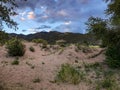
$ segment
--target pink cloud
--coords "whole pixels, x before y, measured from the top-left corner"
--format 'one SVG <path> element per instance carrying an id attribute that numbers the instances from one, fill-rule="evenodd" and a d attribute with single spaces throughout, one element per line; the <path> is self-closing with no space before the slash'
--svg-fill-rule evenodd
<path id="1" fill-rule="evenodd" d="M 34 12 L 28 12 L 28 16 L 27 14 L 28 19 L 35 19 L 35 15 Z"/>

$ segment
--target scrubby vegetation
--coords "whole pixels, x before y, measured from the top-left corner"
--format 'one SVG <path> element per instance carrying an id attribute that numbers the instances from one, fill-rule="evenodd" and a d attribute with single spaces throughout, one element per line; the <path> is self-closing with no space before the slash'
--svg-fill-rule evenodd
<path id="1" fill-rule="evenodd" d="M 66 41 L 64 40 L 58 40 L 57 39 L 56 44 L 62 47 L 65 47 L 66 45 Z"/>
<path id="2" fill-rule="evenodd" d="M 19 65 L 19 61 L 17 57 L 11 64 L 14 65 Z"/>
<path id="3" fill-rule="evenodd" d="M 111 18 L 106 19 L 102 19 L 98 17 L 91 17 L 89 18 L 87 23 L 86 23 L 88 27 L 87 29 L 89 33 L 90 33 L 96 36 L 96 38 L 101 40 L 102 42 L 102 46 L 106 47 L 107 48 L 106 55 L 106 61 L 109 66 L 113 68 L 120 68 L 120 29 L 119 31 L 120 21 L 119 23 L 120 18 L 119 9 L 120 9 L 119 7 L 120 1 L 118 0 L 106 0 L 107 2 L 110 1 L 108 5 L 108 7 L 106 11 L 106 14 L 111 16 L 109 17 Z"/>
<path id="4" fill-rule="evenodd" d="M 42 39 L 33 39 L 32 41 L 35 43 L 45 44 L 49 44 L 48 43 L 46 40 Z"/>
<path id="5" fill-rule="evenodd" d="M 35 78 L 33 81 L 33 83 L 40 83 L 41 80 L 39 78 Z"/>
<path id="6" fill-rule="evenodd" d="M 32 47 L 29 47 L 29 49 L 31 52 L 35 52 L 35 51 L 34 47 L 30 46 Z"/>
<path id="7" fill-rule="evenodd" d="M 91 53 L 97 49 L 98 48 L 100 47 L 97 46 L 85 45 L 77 43 L 76 45 L 75 43 L 76 48 L 75 49 L 76 52 L 82 51 L 84 53 Z"/>
<path id="8" fill-rule="evenodd" d="M 47 48 L 48 42 L 46 40 L 42 39 L 34 39 L 31 41 L 38 44 L 41 44 L 40 47 L 44 48 L 42 49 Z"/>
<path id="9" fill-rule="evenodd" d="M 106 52 L 106 63 L 112 68 L 120 68 L 120 51 L 119 50 L 120 48 L 113 46 L 115 47 L 109 46 Z"/>
<path id="10" fill-rule="evenodd" d="M 1 60 L 0 61 L 0 66 L 1 74 L 0 79 L 1 77 L 0 85 L 0 90 L 7 90 L 6 85 L 9 89 L 10 86 L 10 90 L 38 90 L 38 86 L 40 88 L 39 89 L 43 90 L 43 85 L 41 89 L 41 85 L 47 84 L 44 87 L 45 90 L 52 86 L 50 89 L 54 89 L 55 90 L 60 89 L 58 88 L 63 89 L 67 86 L 66 90 L 69 89 L 69 85 L 71 85 L 74 89 L 74 87 L 81 90 L 81 85 L 84 85 L 86 89 L 91 90 L 120 90 L 120 35 L 120 0 L 104 0 L 108 2 L 108 9 L 106 10 L 106 14 L 111 16 L 109 17 L 111 18 L 103 19 L 102 19 L 98 17 L 90 17 L 87 22 L 87 27 L 88 33 L 84 35 L 76 33 L 61 33 L 53 31 L 49 32 L 40 32 L 43 34 L 40 36 L 36 34 L 36 36 L 30 36 L 28 35 L 30 41 L 32 39 L 34 40 L 31 41 L 35 43 L 27 43 L 25 42 L 26 45 L 28 45 L 27 48 L 29 50 L 24 57 L 15 57 L 18 56 L 23 56 L 25 53 L 25 46 L 20 39 L 16 38 L 12 38 L 8 36 L 9 35 L 2 31 L 0 31 L 0 45 L 4 45 L 6 42 L 6 47 L 9 55 L 12 56 L 16 56 L 14 57 L 9 57 L 6 53 L 4 46 L 0 47 L 0 51 L 2 52 L 0 55 Z M 0 29 L 3 25 L 2 24 L 3 20 L 7 25 L 12 27 L 13 25 L 16 29 L 16 23 L 10 19 L 10 14 L 14 16 L 16 14 L 14 11 L 14 7 L 17 7 L 15 3 L 15 0 L 2 0 L 4 1 L 0 1 L 1 2 L 3 2 L 3 5 L 8 3 L 13 5 L 14 6 L 9 9 L 7 7 L 8 5 L 4 6 L 0 6 L 2 9 L 1 14 L 6 14 L 0 16 L 0 20 L 2 20 L 0 24 Z M 93 46 L 97 43 L 91 41 L 94 36 L 96 36 L 96 40 L 92 40 L 95 41 L 101 41 L 100 44 L 96 44 L 101 46 L 103 48 L 99 48 L 99 46 Z M 24 88 L 19 89 L 20 83 L 24 83 L 23 87 L 25 87 L 28 89 L 22 89 Z M 38 38 L 42 37 L 45 39 L 33 39 L 33 38 Z M 105 51 L 106 58 L 105 59 L 104 57 L 103 52 Z M 3 86 L 5 85 L 1 83 L 1 81 L 5 82 L 6 86 Z M 20 63 L 19 59 L 24 59 Z M 34 47 L 29 45 L 33 44 L 35 46 Z M 68 48 L 67 45 L 71 45 L 70 44 L 72 45 Z M 42 76 L 42 80 L 38 77 Z M 24 80 L 20 80 L 20 79 L 24 77 Z M 51 46 L 47 44 L 50 42 Z M 15 87 L 13 86 L 16 86 L 15 89 L 11 89 Z M 13 76 L 10 79 L 9 76 Z M 31 77 L 36 77 L 32 79 L 31 78 Z M 29 51 L 33 52 L 35 53 L 29 53 L 31 52 Z M 12 66 L 14 65 L 19 65 L 17 66 Z M 36 85 L 31 85 L 34 83 Z M 92 36 L 92 38 L 88 37 Z M 17 77 L 16 79 L 13 77 Z M 21 37 L 25 38 L 24 36 Z M 33 88 L 31 87 L 36 86 Z M 13 9 L 13 11 L 10 10 Z M 7 12 L 10 11 L 10 13 Z M 39 51 L 37 49 L 38 47 Z M 81 40 L 79 39 L 82 38 Z M 36 48 L 36 53 L 35 51 Z"/>
<path id="11" fill-rule="evenodd" d="M 61 69 L 58 74 L 57 77 L 56 81 L 60 82 L 69 83 L 75 84 L 79 84 L 81 80 L 82 80 L 84 75 L 82 74 L 84 73 L 81 73 L 78 71 L 72 66 L 68 64 L 63 64 L 61 67 Z"/>
<path id="12" fill-rule="evenodd" d="M 0 31 L 0 45 L 4 45 L 8 40 L 9 38 L 8 34 L 3 31 Z"/>
<path id="13" fill-rule="evenodd" d="M 25 52 L 25 44 L 24 46 L 20 40 L 18 40 L 20 39 L 14 38 L 10 40 L 6 43 L 6 47 L 8 50 L 8 54 L 11 56 L 23 56 Z"/>

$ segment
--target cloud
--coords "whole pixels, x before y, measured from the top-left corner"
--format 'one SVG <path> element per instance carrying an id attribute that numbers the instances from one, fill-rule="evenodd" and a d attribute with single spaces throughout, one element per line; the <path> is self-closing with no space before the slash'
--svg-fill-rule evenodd
<path id="1" fill-rule="evenodd" d="M 36 18 L 38 22 L 44 22 L 42 21 L 46 22 L 51 21 L 51 20 L 55 22 L 59 21 L 70 20 L 76 20 L 80 18 L 89 18 L 87 17 L 93 15 L 98 16 L 104 15 L 103 14 L 103 12 L 105 8 L 105 5 L 102 0 L 96 0 L 98 1 L 94 0 L 56 0 L 58 1 L 54 0 L 27 0 L 27 2 L 25 2 L 18 0 L 19 7 L 23 9 L 29 7 L 31 10 L 36 11 L 34 10 L 38 9 L 42 11 L 43 9 L 43 12 L 39 14 L 36 15 Z M 28 17 L 33 19 L 34 16 L 29 15 L 27 16 L 30 16 Z"/>
<path id="2" fill-rule="evenodd" d="M 42 32 L 48 32 L 53 30 L 51 29 L 43 30 L 35 28 L 31 28 L 27 30 L 25 30 L 31 33 L 35 33 Z"/>
<path id="3" fill-rule="evenodd" d="M 35 33 L 40 32 L 39 30 L 34 28 L 29 28 L 31 29 L 26 30 L 31 33 Z"/>
<path id="4" fill-rule="evenodd" d="M 34 12 L 30 11 L 32 12 L 28 12 L 28 16 L 27 14 L 28 19 L 35 19 L 35 15 Z"/>
<path id="5" fill-rule="evenodd" d="M 44 15 L 40 18 L 45 19 L 49 18 L 48 17 L 47 15 Z"/>
<path id="6" fill-rule="evenodd" d="M 18 14 L 23 17 L 24 16 L 26 15 L 26 12 L 23 12 Z"/>
<path id="7" fill-rule="evenodd" d="M 46 25 L 42 25 L 39 27 L 35 29 L 48 29 L 52 27 Z"/>
<path id="8" fill-rule="evenodd" d="M 81 22 L 73 22 L 70 24 L 64 25 L 63 23 L 58 26 L 57 26 L 53 29 L 57 31 L 68 32 L 78 32 L 76 33 L 80 32 L 78 33 L 84 33 L 85 31 L 81 29 L 85 29 L 85 27 L 83 23 Z"/>
<path id="9" fill-rule="evenodd" d="M 68 16 L 68 14 L 65 10 L 61 10 L 57 12 L 58 15 L 63 16 Z"/>
<path id="10" fill-rule="evenodd" d="M 69 25 L 73 22 L 69 21 L 66 21 L 65 20 L 64 25 Z"/>
<path id="11" fill-rule="evenodd" d="M 23 17 L 20 18 L 21 21 L 25 21 L 25 18 Z"/>
<path id="12" fill-rule="evenodd" d="M 24 10 L 23 11 L 21 14 L 21 19 L 23 22 L 25 18 L 25 17 L 24 16 L 27 15 L 27 18 L 34 21 L 35 22 L 39 24 L 40 23 L 48 23 L 53 24 L 61 22 L 64 23 L 61 26 L 56 28 L 57 29 L 59 29 L 59 31 L 68 31 L 79 32 L 83 32 L 85 28 L 85 26 L 84 24 L 90 16 L 100 17 L 104 18 L 105 17 L 104 12 L 107 6 L 103 0 L 27 0 L 27 2 L 19 0 L 16 0 L 17 4 L 18 2 L 19 8 L 20 10 Z M 25 11 L 27 8 L 28 12 L 26 13 Z M 42 26 L 38 27 L 41 28 L 41 27 Z M 22 18 L 23 17 L 24 17 L 24 19 Z"/>
<path id="13" fill-rule="evenodd" d="M 26 32 L 28 30 L 22 30 L 22 32 Z"/>

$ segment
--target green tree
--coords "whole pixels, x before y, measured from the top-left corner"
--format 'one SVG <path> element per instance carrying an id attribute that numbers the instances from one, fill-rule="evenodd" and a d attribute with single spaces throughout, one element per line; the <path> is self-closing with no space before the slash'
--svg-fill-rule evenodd
<path id="1" fill-rule="evenodd" d="M 3 31 L 0 31 L 0 45 L 4 45 L 5 44 L 8 39 L 9 41 L 9 37 L 8 34 Z"/>
<path id="2" fill-rule="evenodd" d="M 107 46 L 106 55 L 106 60 L 108 65 L 113 68 L 120 68 L 120 0 L 106 0 L 104 1 L 108 2 L 108 7 L 105 13 L 110 17 L 107 21 L 103 19 L 99 18 L 91 17 L 88 19 L 87 25 L 88 29 L 87 29 L 89 33 L 93 33 L 97 38 L 102 40 L 103 43 Z"/>
<path id="3" fill-rule="evenodd" d="M 120 26 L 120 0 L 106 0 L 104 1 L 109 2 L 108 5 L 108 7 L 106 11 L 106 14 L 112 16 L 110 18 L 112 22 L 112 23 L 115 27 L 116 28 L 120 28 L 119 24 Z"/>
<path id="4" fill-rule="evenodd" d="M 10 28 L 11 28 L 17 29 L 17 23 L 10 17 L 13 16 L 17 15 L 17 12 L 15 10 L 18 6 L 16 3 L 17 0 L 0 0 L 0 28 L 3 28 L 3 23 L 4 23 Z M 23 0 L 21 0 L 21 1 L 22 1 Z M 26 1 L 27 0 L 25 0 L 25 1 Z"/>
<path id="5" fill-rule="evenodd" d="M 108 31 L 108 29 L 107 20 L 102 19 L 97 17 L 90 17 L 86 23 L 87 27 L 87 32 L 96 36 L 96 38 L 102 40 L 102 45 L 105 46 L 106 46 L 107 40 L 106 39 L 106 35 Z"/>
<path id="6" fill-rule="evenodd" d="M 99 40 L 102 36 L 103 38 L 106 33 L 107 29 L 107 25 L 106 20 L 96 17 L 90 17 L 86 23 L 87 27 L 87 31 L 92 34 L 94 34 Z"/>

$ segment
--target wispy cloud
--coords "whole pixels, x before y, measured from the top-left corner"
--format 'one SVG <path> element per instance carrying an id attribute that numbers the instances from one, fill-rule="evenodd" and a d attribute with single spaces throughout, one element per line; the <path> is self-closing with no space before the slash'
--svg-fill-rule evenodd
<path id="1" fill-rule="evenodd" d="M 25 21 L 25 18 L 23 17 L 20 18 L 21 21 Z"/>
<path id="2" fill-rule="evenodd" d="M 28 16 L 27 14 L 28 19 L 35 19 L 35 13 L 31 11 L 32 12 L 28 12 Z"/>

